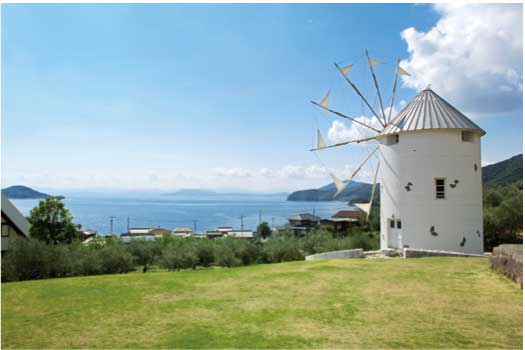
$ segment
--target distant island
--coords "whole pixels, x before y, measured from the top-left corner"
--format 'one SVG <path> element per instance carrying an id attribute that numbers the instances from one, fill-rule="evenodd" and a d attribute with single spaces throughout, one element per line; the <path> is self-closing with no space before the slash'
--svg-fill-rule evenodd
<path id="1" fill-rule="evenodd" d="M 292 201 L 343 201 L 353 203 L 368 202 L 370 197 L 372 184 L 352 181 L 337 198 L 333 199 L 336 189 L 334 184 L 332 183 L 317 189 L 310 189 L 297 191 L 292 193 L 288 196 L 287 200 Z M 482 167 L 482 181 L 484 186 L 494 186 L 508 184 L 522 179 L 523 173 L 523 155 L 520 154 L 503 161 Z M 379 183 L 376 188 L 376 196 L 374 200 L 377 204 L 379 197 Z"/>
<path id="2" fill-rule="evenodd" d="M 16 185 L 5 188 L 1 190 L 4 195 L 11 199 L 45 199 L 51 197 L 51 195 L 41 192 L 35 190 L 26 186 Z M 64 196 L 59 196 L 62 198 Z"/>
<path id="3" fill-rule="evenodd" d="M 263 193 L 241 192 L 217 192 L 212 190 L 196 189 L 183 189 L 172 192 L 164 193 L 161 195 L 168 196 L 187 196 L 185 197 L 192 196 L 190 197 L 197 196 L 285 196 L 288 194 L 284 192 L 278 193 Z"/>

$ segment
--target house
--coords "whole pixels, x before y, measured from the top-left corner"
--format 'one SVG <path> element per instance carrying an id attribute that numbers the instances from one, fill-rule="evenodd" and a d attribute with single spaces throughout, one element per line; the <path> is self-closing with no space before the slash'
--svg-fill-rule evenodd
<path id="1" fill-rule="evenodd" d="M 180 237 L 190 237 L 193 235 L 193 231 L 191 228 L 187 227 L 178 227 L 171 232 L 171 236 Z"/>
<path id="2" fill-rule="evenodd" d="M 214 231 L 206 231 L 206 232 L 205 236 L 209 239 L 213 239 L 220 238 L 224 237 L 226 234 L 226 232 L 221 232 L 217 230 L 212 230 Z"/>
<path id="3" fill-rule="evenodd" d="M 90 240 L 98 235 L 96 230 L 92 230 L 86 229 L 88 230 L 78 230 L 77 232 L 78 236 L 82 242 L 87 241 L 85 240 Z"/>
<path id="4" fill-rule="evenodd" d="M 154 234 L 156 237 L 161 238 L 159 237 L 170 235 L 172 231 L 170 230 L 158 227 L 159 228 L 154 228 L 150 229 L 149 233 Z"/>
<path id="5" fill-rule="evenodd" d="M 332 219 L 350 219 L 357 224 L 359 223 L 359 220 L 364 219 L 366 214 L 365 212 L 358 208 L 357 208 L 353 210 L 341 210 L 331 216 Z"/>
<path id="6" fill-rule="evenodd" d="M 229 237 L 244 239 L 253 239 L 254 237 L 254 232 L 249 230 L 242 230 L 244 231 L 238 230 L 234 230 L 236 231 L 229 231 L 227 234 L 228 238 Z"/>
<path id="7" fill-rule="evenodd" d="M 320 227 L 323 228 L 330 229 L 337 233 L 347 233 L 351 232 L 352 226 L 360 226 L 360 220 L 364 219 L 366 214 L 360 209 L 356 208 L 355 210 L 341 210 L 334 214 L 328 219 L 321 219 L 320 223 Z"/>
<path id="8" fill-rule="evenodd" d="M 2 192 L 1 197 L 1 252 L 3 253 L 9 249 L 9 242 L 16 238 L 29 239 L 29 234 L 30 224 L 26 218 L 22 214 Z"/>
<path id="9" fill-rule="evenodd" d="M 128 243 L 134 240 L 155 240 L 157 236 L 155 234 L 151 232 L 152 228 L 129 228 L 128 233 L 122 234 L 120 236 L 121 241 L 125 243 Z"/>
<path id="10" fill-rule="evenodd" d="M 307 213 L 303 213 L 305 214 L 301 214 L 293 216 L 288 219 L 291 231 L 296 235 L 303 235 L 310 230 L 319 227 L 320 222 L 320 218 L 314 215 Z"/>
<path id="11" fill-rule="evenodd" d="M 229 232 L 232 232 L 233 230 L 233 228 L 231 227 L 218 227 L 216 230 L 216 231 L 225 233 L 225 234 Z"/>
<path id="12" fill-rule="evenodd" d="M 320 228 L 324 229 L 328 229 L 333 231 L 337 233 L 350 233 L 355 220 L 357 221 L 356 219 L 344 218 L 331 218 L 329 219 L 321 219 L 320 222 Z"/>

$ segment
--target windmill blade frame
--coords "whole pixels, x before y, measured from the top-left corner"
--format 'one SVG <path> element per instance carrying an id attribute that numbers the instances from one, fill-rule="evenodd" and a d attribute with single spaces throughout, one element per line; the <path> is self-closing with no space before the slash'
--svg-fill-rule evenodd
<path id="1" fill-rule="evenodd" d="M 341 74 L 354 90 L 358 95 L 365 103 L 374 116 L 380 123 L 383 127 L 387 126 L 383 122 L 370 104 L 356 86 L 348 77 L 349 76 L 345 75 L 337 63 L 334 63 L 334 64 Z"/>
<path id="2" fill-rule="evenodd" d="M 318 146 L 318 148 L 310 149 L 310 151 L 316 151 L 321 150 L 338 147 L 346 145 L 353 143 L 358 143 L 370 141 L 376 139 L 376 136 L 372 136 L 374 137 L 365 138 L 361 139 L 353 140 L 337 143 L 336 144 L 327 146 L 321 147 Z M 318 144 L 319 146 L 319 141 Z"/>
<path id="3" fill-rule="evenodd" d="M 352 174 L 345 184 L 345 187 L 340 190 L 337 191 L 332 198 L 333 199 L 335 199 L 346 187 L 350 182 L 357 174 L 368 161 L 375 153 L 379 148 L 379 146 L 376 146 L 374 149 L 358 167 Z"/>
<path id="4" fill-rule="evenodd" d="M 313 104 L 325 110 L 345 119 L 351 120 L 351 121 L 355 122 L 360 125 L 368 128 L 378 133 L 378 134 L 382 132 L 381 131 L 373 127 L 354 118 L 347 116 L 342 113 L 323 106 L 321 104 L 314 101 L 309 101 Z"/>

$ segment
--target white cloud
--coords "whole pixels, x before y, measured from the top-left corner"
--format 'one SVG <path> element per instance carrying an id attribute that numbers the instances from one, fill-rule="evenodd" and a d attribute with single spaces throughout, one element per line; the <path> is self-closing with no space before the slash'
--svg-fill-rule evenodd
<path id="1" fill-rule="evenodd" d="M 442 16 L 435 26 L 426 32 L 420 32 L 411 27 L 403 31 L 401 35 L 408 45 L 409 59 L 401 62 L 402 66 L 412 73 L 412 77 L 402 76 L 406 86 L 420 90 L 431 84 L 433 89 L 464 112 L 479 115 L 493 113 L 502 113 L 520 109 L 522 105 L 523 76 L 522 65 L 523 45 L 522 4 L 462 4 L 446 3 L 433 6 Z"/>
<path id="2" fill-rule="evenodd" d="M 334 143 L 370 137 L 378 133 L 370 129 L 361 125 L 354 123 L 346 124 L 339 120 L 334 120 L 328 132 L 328 138 L 330 142 Z M 369 125 L 381 131 L 382 127 L 377 118 L 369 118 L 365 116 L 360 116 L 355 119 L 367 125 Z M 392 114 L 395 115 L 395 109 Z M 386 109 L 385 113 L 389 113 Z"/>
<path id="3" fill-rule="evenodd" d="M 359 139 L 371 137 L 377 134 L 375 131 L 357 123 L 353 122 L 346 124 L 339 120 L 334 120 L 328 132 L 328 140 L 333 143 Z M 381 131 L 384 128 L 376 117 L 361 116 L 354 118 L 358 121 L 374 128 Z M 394 118 L 398 111 L 394 106 L 392 109 L 391 118 Z M 390 111 L 390 107 L 386 107 L 384 111 L 386 116 L 388 117 Z M 364 144 L 355 144 L 359 146 Z"/>

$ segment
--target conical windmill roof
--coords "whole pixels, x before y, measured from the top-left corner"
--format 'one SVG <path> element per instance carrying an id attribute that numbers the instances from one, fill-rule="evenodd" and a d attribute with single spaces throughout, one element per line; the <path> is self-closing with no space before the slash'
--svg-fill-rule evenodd
<path id="1" fill-rule="evenodd" d="M 436 129 L 459 129 L 477 132 L 484 136 L 486 132 L 446 101 L 429 88 L 423 90 L 386 126 L 381 135 L 393 134 L 403 132 Z"/>

